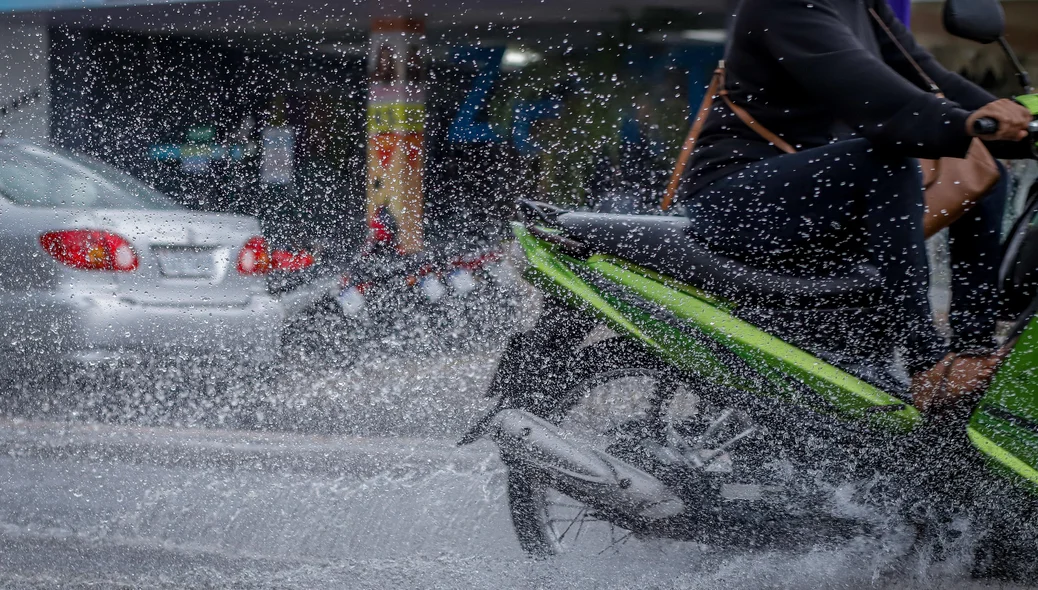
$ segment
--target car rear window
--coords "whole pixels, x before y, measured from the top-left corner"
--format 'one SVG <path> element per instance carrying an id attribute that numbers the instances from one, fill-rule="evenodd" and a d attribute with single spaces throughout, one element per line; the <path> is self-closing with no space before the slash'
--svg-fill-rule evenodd
<path id="1" fill-rule="evenodd" d="M 10 144 L 0 146 L 0 195 L 20 205 L 36 207 L 121 209 L 175 209 L 180 207 L 160 193 L 138 181 L 125 172 L 92 159 L 32 145 Z"/>

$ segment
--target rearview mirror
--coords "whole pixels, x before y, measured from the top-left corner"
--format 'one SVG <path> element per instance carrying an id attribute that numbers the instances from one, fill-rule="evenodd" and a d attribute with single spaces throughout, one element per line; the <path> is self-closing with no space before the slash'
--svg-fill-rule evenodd
<path id="1" fill-rule="evenodd" d="M 998 0 L 946 0 L 943 10 L 943 23 L 946 30 L 952 35 L 984 44 L 992 43 L 1004 35 L 1005 25 L 1003 8 Z"/>

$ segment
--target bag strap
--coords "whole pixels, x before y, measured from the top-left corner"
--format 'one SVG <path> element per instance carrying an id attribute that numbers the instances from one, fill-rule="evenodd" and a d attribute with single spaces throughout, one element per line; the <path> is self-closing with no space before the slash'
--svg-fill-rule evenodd
<path id="1" fill-rule="evenodd" d="M 675 168 L 667 185 L 661 205 L 662 210 L 668 210 L 673 201 L 682 177 L 688 165 L 697 140 L 714 101 L 715 97 L 723 79 L 723 71 L 724 63 L 722 59 L 714 71 L 710 83 L 693 124 L 682 146 Z"/>
<path id="2" fill-rule="evenodd" d="M 725 88 L 725 62 L 721 60 L 714 72 L 709 86 L 702 102 L 696 118 L 683 145 L 663 198 L 661 205 L 662 210 L 668 210 L 674 199 L 682 177 L 688 166 L 694 148 L 706 119 L 711 109 L 716 96 L 721 96 L 727 106 L 741 121 L 768 141 L 786 153 L 795 153 L 795 149 L 785 141 L 770 131 L 754 119 L 743 109 L 731 101 Z"/>
<path id="3" fill-rule="evenodd" d="M 882 19 L 874 8 L 870 7 L 869 11 L 871 15 L 877 23 L 916 71 L 925 84 L 929 87 L 929 91 L 939 97 L 943 98 L 944 94 L 936 83 L 923 69 L 902 44 L 893 33 L 887 24 Z"/>
<path id="4" fill-rule="evenodd" d="M 750 128 L 759 134 L 763 138 L 787 154 L 795 153 L 797 151 L 790 144 L 766 128 L 761 124 L 750 116 L 743 108 L 737 105 L 729 98 L 727 90 L 724 87 L 724 70 L 722 65 L 720 74 L 721 78 L 721 89 L 720 93 L 727 106 L 733 111 L 740 120 Z"/>

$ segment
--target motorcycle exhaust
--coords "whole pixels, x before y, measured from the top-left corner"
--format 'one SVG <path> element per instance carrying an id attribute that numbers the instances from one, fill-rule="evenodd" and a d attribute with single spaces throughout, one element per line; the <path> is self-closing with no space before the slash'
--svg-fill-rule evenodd
<path id="1" fill-rule="evenodd" d="M 499 445 L 503 462 L 511 468 L 519 468 L 548 483 L 563 493 L 594 508 L 619 515 L 623 518 L 651 521 L 673 517 L 684 511 L 684 504 L 677 496 L 655 477 L 612 456 L 592 449 L 584 449 L 564 439 L 553 425 L 538 417 L 522 410 L 507 409 L 499 412 L 492 418 L 486 433 Z"/>

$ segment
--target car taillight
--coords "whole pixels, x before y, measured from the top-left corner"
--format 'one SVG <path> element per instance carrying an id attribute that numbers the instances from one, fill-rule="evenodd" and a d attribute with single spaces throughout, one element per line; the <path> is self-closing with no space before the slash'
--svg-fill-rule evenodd
<path id="1" fill-rule="evenodd" d="M 245 244 L 239 254 L 237 267 L 240 274 L 246 275 L 261 274 L 267 274 L 271 269 L 272 264 L 266 241 L 263 237 L 257 236 L 249 239 Z"/>
<path id="2" fill-rule="evenodd" d="M 314 257 L 306 251 L 294 252 L 276 249 L 271 254 L 272 267 L 277 270 L 290 271 L 297 271 L 302 270 L 311 266 L 315 263 Z"/>
<path id="3" fill-rule="evenodd" d="M 76 269 L 119 271 L 127 272 L 137 270 L 139 263 L 138 258 L 129 242 L 117 234 L 98 230 L 66 230 L 46 233 L 38 238 L 44 250 L 62 264 Z"/>

